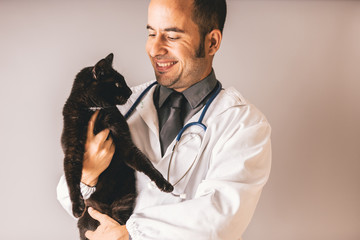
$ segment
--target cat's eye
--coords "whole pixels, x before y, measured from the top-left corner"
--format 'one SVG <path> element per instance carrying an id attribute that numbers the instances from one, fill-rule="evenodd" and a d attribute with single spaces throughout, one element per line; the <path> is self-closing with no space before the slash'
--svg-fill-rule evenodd
<path id="1" fill-rule="evenodd" d="M 121 88 L 121 84 L 119 83 L 115 83 L 115 86 L 119 88 L 120 86 Z"/>

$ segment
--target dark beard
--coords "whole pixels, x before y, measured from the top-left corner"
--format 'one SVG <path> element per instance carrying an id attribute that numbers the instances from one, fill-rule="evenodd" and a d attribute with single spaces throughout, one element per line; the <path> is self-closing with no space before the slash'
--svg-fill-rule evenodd
<path id="1" fill-rule="evenodd" d="M 201 33 L 200 39 L 200 43 L 197 49 L 196 48 L 196 52 L 195 57 L 198 58 L 204 58 L 205 56 L 205 46 L 204 48 L 205 42 L 205 36 L 202 34 Z"/>
<path id="2" fill-rule="evenodd" d="M 182 76 L 177 76 L 174 80 L 170 82 L 170 85 L 165 85 L 164 82 L 166 81 L 161 81 L 161 77 L 162 73 L 158 73 L 155 71 L 156 80 L 159 82 L 163 82 L 160 84 L 163 85 L 163 86 L 168 88 L 172 88 L 172 86 L 178 82 L 179 82 L 179 81 L 181 77 Z"/>

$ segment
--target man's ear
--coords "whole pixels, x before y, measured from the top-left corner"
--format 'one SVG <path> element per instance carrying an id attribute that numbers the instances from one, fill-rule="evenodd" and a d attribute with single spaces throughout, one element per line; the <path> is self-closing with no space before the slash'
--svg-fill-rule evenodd
<path id="1" fill-rule="evenodd" d="M 222 35 L 220 30 L 219 29 L 215 29 L 206 35 L 208 48 L 208 54 L 213 56 L 217 52 L 220 47 L 221 42 L 222 38 Z"/>

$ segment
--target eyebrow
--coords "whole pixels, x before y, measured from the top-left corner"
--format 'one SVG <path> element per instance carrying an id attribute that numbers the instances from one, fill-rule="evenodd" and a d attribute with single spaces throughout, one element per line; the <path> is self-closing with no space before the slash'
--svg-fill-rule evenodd
<path id="1" fill-rule="evenodd" d="M 168 27 L 170 28 L 165 28 L 164 31 L 168 32 L 172 32 L 185 33 L 185 31 L 176 27 Z M 148 24 L 146 28 L 151 30 L 155 30 L 154 28 L 149 25 Z"/>

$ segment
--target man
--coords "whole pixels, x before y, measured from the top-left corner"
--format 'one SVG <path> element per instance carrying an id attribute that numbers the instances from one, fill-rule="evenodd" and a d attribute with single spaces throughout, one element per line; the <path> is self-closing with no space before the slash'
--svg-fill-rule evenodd
<path id="1" fill-rule="evenodd" d="M 101 224 L 95 232 L 89 231 L 85 234 L 90 240 L 123 239 L 173 239 L 240 239 L 252 216 L 258 201 L 262 189 L 268 178 L 271 160 L 270 127 L 265 118 L 254 106 L 249 103 L 233 88 L 223 90 L 217 95 L 204 116 L 202 123 L 207 126 L 207 130 L 194 126 L 185 130 L 172 159 L 172 151 L 178 129 L 173 133 L 175 122 L 169 128 L 167 123 L 172 117 L 172 99 L 180 95 L 181 103 L 181 115 L 177 117 L 181 124 L 198 121 L 206 103 L 221 85 L 215 76 L 212 66 L 214 56 L 220 46 L 226 11 L 226 0 L 150 0 L 147 27 L 149 34 L 146 49 L 154 69 L 158 85 L 149 90 L 128 120 L 134 142 L 149 158 L 157 169 L 174 185 L 174 193 L 164 193 L 152 186 L 145 175 L 137 172 L 137 184 L 138 196 L 134 212 L 125 226 L 121 226 L 111 218 L 90 208 L 89 213 Z M 90 121 L 82 178 L 82 192 L 86 199 L 95 188 L 98 176 L 109 166 L 114 150 L 111 139 L 107 140 L 108 129 L 95 136 L 91 133 L 96 117 L 96 113 Z M 58 199 L 70 213 L 70 203 L 65 182 L 62 177 L 58 187 Z M 133 94 L 126 105 L 118 108 L 125 113 L 150 83 L 132 88 Z"/>

